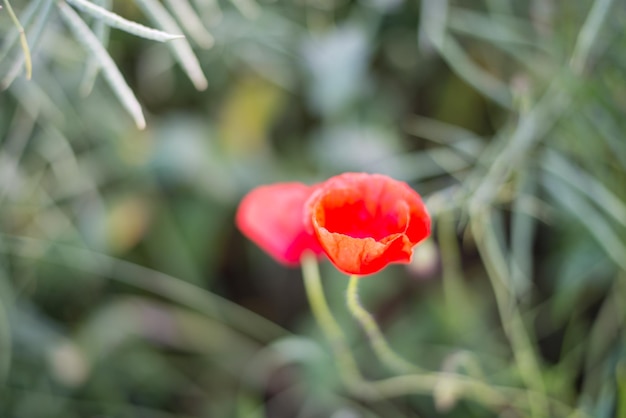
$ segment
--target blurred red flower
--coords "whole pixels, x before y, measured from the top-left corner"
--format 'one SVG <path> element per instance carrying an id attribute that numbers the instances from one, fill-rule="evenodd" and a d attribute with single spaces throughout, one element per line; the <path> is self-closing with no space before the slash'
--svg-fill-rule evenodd
<path id="1" fill-rule="evenodd" d="M 316 254 L 321 254 L 322 250 L 314 233 L 305 230 L 303 216 L 304 204 L 310 196 L 314 188 L 301 183 L 279 183 L 256 188 L 246 195 L 239 205 L 236 216 L 236 224 L 241 232 L 280 263 L 290 266 L 298 266 L 304 252 L 308 250 Z"/>
<path id="2" fill-rule="evenodd" d="M 408 263 L 411 259 L 413 247 L 430 235 L 430 217 L 420 195 L 404 183 L 383 175 L 360 173 L 346 173 L 332 178 L 317 186 L 306 204 L 305 213 L 305 224 L 316 234 L 325 253 L 338 269 L 349 274 L 365 275 L 377 272 L 390 263 Z"/>

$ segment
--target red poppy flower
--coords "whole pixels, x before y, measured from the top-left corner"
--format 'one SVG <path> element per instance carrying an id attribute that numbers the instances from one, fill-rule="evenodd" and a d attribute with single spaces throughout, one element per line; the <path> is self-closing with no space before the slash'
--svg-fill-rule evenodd
<path id="1" fill-rule="evenodd" d="M 304 252 L 308 250 L 319 255 L 322 251 L 315 235 L 305 229 L 303 218 L 304 204 L 310 196 L 314 188 L 300 183 L 278 183 L 272 185 L 257 187 L 244 197 L 239 206 L 236 216 L 236 223 L 241 232 L 280 263 L 291 266 L 298 265 Z"/>
<path id="2" fill-rule="evenodd" d="M 430 217 L 420 195 L 406 184 L 383 175 L 360 173 L 346 173 L 330 179 L 318 186 L 306 204 L 305 221 L 317 236 L 322 247 L 329 258 L 338 269 L 349 274 L 365 275 L 377 272 L 390 263 L 408 263 L 411 259 L 413 247 L 430 235 Z"/>

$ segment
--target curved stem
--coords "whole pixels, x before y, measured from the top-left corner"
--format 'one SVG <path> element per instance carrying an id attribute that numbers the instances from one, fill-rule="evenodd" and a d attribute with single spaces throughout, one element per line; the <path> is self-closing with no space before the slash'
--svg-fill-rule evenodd
<path id="1" fill-rule="evenodd" d="M 391 370 L 397 373 L 404 374 L 411 372 L 418 372 L 419 368 L 401 357 L 393 351 L 386 340 L 372 315 L 364 308 L 360 301 L 358 294 L 358 287 L 359 277 L 353 274 L 350 279 L 346 294 L 346 302 L 349 310 L 352 315 L 359 323 L 367 335 L 370 344 L 375 353 L 383 364 Z"/>
<path id="2" fill-rule="evenodd" d="M 374 381 L 366 382 L 369 390 L 368 399 L 373 400 L 387 399 L 405 395 L 423 394 L 433 396 L 438 409 L 444 409 L 448 408 L 461 399 L 471 400 L 495 411 L 501 411 L 506 408 L 514 408 L 523 414 L 529 412 L 528 397 L 544 396 L 540 393 L 521 388 L 491 385 L 475 378 L 454 373 L 436 372 L 425 372 L 425 373 L 400 376 Z M 575 409 L 557 399 L 551 398 L 544 398 L 556 416 L 566 416 L 570 418 L 592 418 L 581 409 Z"/>
<path id="3" fill-rule="evenodd" d="M 355 360 L 346 341 L 344 333 L 334 318 L 326 301 L 322 286 L 316 259 L 312 254 L 304 254 L 302 261 L 302 268 L 306 293 L 310 304 L 312 312 L 315 318 L 330 344 L 341 376 L 347 387 L 356 392 L 362 392 L 362 387 L 363 380 Z"/>
<path id="4" fill-rule="evenodd" d="M 529 404 L 531 408 L 531 417 L 544 417 L 549 416 L 547 409 L 548 400 L 538 357 L 522 318 L 515 300 L 510 294 L 505 284 L 507 275 L 506 258 L 497 240 L 494 230 L 493 222 L 488 211 L 475 215 L 471 222 L 472 230 L 478 239 L 476 241 L 479 253 L 484 262 L 494 292 L 496 303 L 505 334 L 509 341 L 513 355 L 522 379 L 528 388 L 535 392 L 529 394 Z"/>
<path id="5" fill-rule="evenodd" d="M 435 372 L 416 373 L 379 380 L 369 381 L 362 377 L 344 334 L 329 308 L 324 294 L 316 260 L 313 255 L 305 255 L 302 260 L 302 268 L 307 296 L 314 316 L 330 344 L 340 375 L 347 388 L 353 395 L 365 400 L 381 400 L 404 395 L 421 394 L 433 396 L 438 407 L 444 409 L 451 406 L 459 399 L 467 399 L 478 403 L 495 411 L 510 407 L 526 412 L 528 407 L 528 397 L 538 393 L 518 388 L 491 385 L 481 380 L 455 373 Z M 578 412 L 581 417 L 589 418 L 580 411 L 574 411 L 568 406 L 554 399 L 547 399 L 554 410 L 559 412 L 559 416 Z"/>

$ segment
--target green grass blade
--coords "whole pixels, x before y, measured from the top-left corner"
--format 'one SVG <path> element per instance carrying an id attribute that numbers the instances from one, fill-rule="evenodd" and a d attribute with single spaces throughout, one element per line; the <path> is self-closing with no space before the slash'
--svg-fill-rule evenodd
<path id="1" fill-rule="evenodd" d="M 458 75 L 480 92 L 505 108 L 512 108 L 513 104 L 511 93 L 507 85 L 477 65 L 468 55 L 457 41 L 451 36 L 447 36 L 444 41 L 442 46 L 438 51 L 446 61 Z"/>
<path id="2" fill-rule="evenodd" d="M 418 44 L 421 50 L 425 52 L 432 52 L 432 50 L 440 48 L 443 44 L 445 38 L 447 17 L 449 5 L 447 0 L 422 0 L 420 8 L 420 17 L 418 37 Z"/>
<path id="3" fill-rule="evenodd" d="M 623 140 L 623 128 L 618 121 L 619 119 L 623 123 L 622 117 L 621 113 L 611 114 L 612 109 L 608 106 L 601 103 L 595 103 L 583 112 L 587 123 L 594 128 L 606 143 L 615 159 L 626 169 L 626 141 Z M 610 87 L 607 87 L 600 92 L 604 97 L 610 97 L 611 94 Z"/>
<path id="4" fill-rule="evenodd" d="M 249 19 L 254 19 L 258 17 L 260 13 L 260 9 L 258 4 L 253 0 L 231 0 L 233 4 L 241 13 L 245 17 Z"/>
<path id="5" fill-rule="evenodd" d="M 626 246 L 619 237 L 612 226 L 606 220 L 581 194 L 572 189 L 569 184 L 549 172 L 544 180 L 543 185 L 554 199 L 577 219 L 586 228 L 617 266 L 626 271 Z"/>
<path id="6" fill-rule="evenodd" d="M 7 252 L 17 256 L 47 262 L 51 262 L 94 274 L 141 289 L 192 309 L 219 320 L 236 328 L 260 341 L 268 341 L 281 336 L 290 335 L 287 331 L 265 318 L 225 298 L 183 280 L 143 266 L 84 248 L 62 244 L 49 240 L 2 235 L 4 246 L 0 248 L 0 252 Z"/>
<path id="7" fill-rule="evenodd" d="M 81 96 L 88 96 L 92 90 L 100 68 L 97 60 L 92 56 L 87 62 L 84 72 L 80 88 Z M 103 20 L 96 20 L 93 26 L 93 31 L 96 36 L 102 45 L 107 49 L 109 37 L 109 26 L 105 24 Z M 96 3 L 107 10 L 111 8 L 111 0 L 96 0 Z"/>
<path id="8" fill-rule="evenodd" d="M 449 15 L 447 24 L 449 28 L 464 34 L 497 43 L 510 43 L 545 48 L 545 46 L 536 42 L 533 29 L 529 22 L 507 16 L 490 16 L 486 14 L 476 12 L 455 7 L 451 9 Z"/>
<path id="9" fill-rule="evenodd" d="M 47 26 L 52 2 L 45 2 L 39 10 L 36 21 L 33 24 L 29 29 L 28 38 L 28 43 L 31 49 L 31 53 L 35 53 L 41 38 L 44 28 Z M 26 59 L 24 55 L 21 55 L 16 61 L 0 83 L 0 90 L 3 90 L 9 87 L 18 76 Z"/>
<path id="10" fill-rule="evenodd" d="M 194 0 L 194 5 L 200 12 L 203 21 L 208 23 L 210 25 L 214 23 L 218 22 L 222 19 L 223 15 L 222 11 L 217 0 Z"/>
<path id="11" fill-rule="evenodd" d="M 605 21 L 610 11 L 614 0 L 595 0 L 584 24 L 578 35 L 575 47 L 570 60 L 570 66 L 576 73 L 580 74 L 584 72 L 588 60 L 594 46 L 597 42 Z"/>
<path id="12" fill-rule="evenodd" d="M 537 392 L 529 397 L 528 401 L 532 411 L 531 416 L 543 417 L 547 411 L 547 400 L 541 366 L 535 345 L 525 325 L 510 283 L 510 275 L 508 262 L 510 255 L 500 237 L 504 236 L 502 216 L 494 211 L 486 210 L 480 213 L 473 214 L 471 221 L 471 228 L 476 237 L 477 246 L 491 282 L 503 327 L 508 339 L 520 374 L 527 387 L 533 389 Z"/>
<path id="13" fill-rule="evenodd" d="M 529 154 L 537 143 L 554 125 L 558 117 L 569 107 L 569 94 L 565 92 L 559 80 L 555 80 L 540 99 L 530 111 L 522 115 L 513 131 L 494 144 L 503 146 L 489 162 L 489 169 L 479 182 L 472 194 L 470 210 L 476 210 L 491 203 L 505 182 L 509 179 L 512 172 L 523 164 Z M 483 167 L 479 167 L 481 172 Z"/>
<path id="14" fill-rule="evenodd" d="M 70 4 L 81 11 L 103 22 L 112 27 L 125 31 L 129 33 L 143 38 L 160 42 L 164 42 L 185 37 L 182 35 L 174 34 L 147 27 L 138 23 L 126 19 L 104 8 L 85 0 L 65 0 Z"/>
<path id="15" fill-rule="evenodd" d="M 9 374 L 11 366 L 11 360 L 12 356 L 11 331 L 8 315 L 4 302 L 0 298 L 0 385 L 4 385 Z"/>
<path id="16" fill-rule="evenodd" d="M 536 218 L 527 214 L 523 207 L 525 199 L 528 195 L 533 195 L 534 190 L 536 184 L 530 173 L 525 173 L 520 176 L 519 183 L 516 189 L 515 198 L 513 202 L 513 210 L 511 224 L 511 252 L 510 263 L 511 281 L 517 295 L 526 295 L 532 285 L 531 278 L 533 267 L 533 248 L 536 224 Z"/>
<path id="17" fill-rule="evenodd" d="M 404 130 L 408 133 L 434 142 L 439 144 L 448 146 L 462 154 L 473 159 L 478 157 L 484 149 L 485 145 L 485 140 L 471 131 L 433 119 L 415 115 L 404 124 Z"/>
<path id="18" fill-rule="evenodd" d="M 197 90 L 204 90 L 208 87 L 208 82 L 200 66 L 199 62 L 190 45 L 186 39 L 181 39 L 167 44 L 170 50 L 194 85 Z M 167 32 L 180 33 L 182 32 L 175 20 L 159 2 L 155 0 L 136 0 L 136 2 L 150 19 L 159 27 Z"/>
<path id="19" fill-rule="evenodd" d="M 585 195 L 599 207 L 621 224 L 626 228 L 626 203 L 594 177 L 579 167 L 576 166 L 558 153 L 553 151 L 546 152 L 542 165 L 544 169 L 576 189 L 580 193 Z"/>
<path id="20" fill-rule="evenodd" d="M 25 32 L 18 18 L 15 14 L 9 1 L 7 0 L 2 0 L 12 21 L 19 34 L 19 38 L 23 53 L 23 57 L 25 66 L 26 74 L 26 78 L 29 79 L 32 77 L 32 65 L 30 49 L 28 43 Z"/>
<path id="21" fill-rule="evenodd" d="M 136 125 L 140 129 L 144 129 L 146 125 L 141 106 L 111 57 L 103 46 L 87 25 L 73 9 L 64 3 L 58 3 L 58 7 L 64 20 L 74 33 L 77 40 L 90 52 L 91 52 L 101 65 L 104 75 L 112 89 L 118 98 L 134 120 Z"/>
<path id="22" fill-rule="evenodd" d="M 209 49 L 213 46 L 215 42 L 213 37 L 204 26 L 201 19 L 187 0 L 166 0 L 166 3 L 191 38 L 201 47 L 205 49 Z"/>
<path id="23" fill-rule="evenodd" d="M 4 62 L 8 54 L 12 49 L 20 38 L 20 33 L 17 27 L 13 26 L 10 31 L 4 34 L 5 37 L 2 43 L 2 47 L 0 50 L 0 62 Z M 20 21 L 24 27 L 28 27 L 32 19 L 44 0 L 36 0 L 28 3 L 28 5 L 20 17 Z"/>

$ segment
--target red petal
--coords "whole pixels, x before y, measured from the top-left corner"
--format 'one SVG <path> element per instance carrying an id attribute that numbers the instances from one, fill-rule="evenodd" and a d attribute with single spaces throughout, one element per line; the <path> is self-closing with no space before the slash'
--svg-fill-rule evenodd
<path id="1" fill-rule="evenodd" d="M 383 243 L 370 238 L 353 238 L 344 234 L 331 233 L 324 228 L 319 228 L 319 235 L 320 241 L 329 258 L 338 269 L 348 274 L 367 275 L 380 271 L 390 263 L 410 263 L 412 252 L 412 246 L 407 247 L 405 238 L 402 234 L 398 234 L 387 242 Z"/>
<path id="2" fill-rule="evenodd" d="M 307 232 L 304 227 L 303 216 L 304 205 L 314 188 L 301 183 L 279 183 L 271 185 L 262 186 L 252 190 L 240 203 L 236 216 L 236 223 L 241 232 L 280 263 L 291 266 L 298 265 L 304 252 L 308 250 L 316 254 L 322 253 L 317 239 L 314 234 Z"/>
<path id="3" fill-rule="evenodd" d="M 307 214 L 325 252 L 338 269 L 351 274 L 370 274 L 380 270 L 390 263 L 398 262 L 409 263 L 412 253 L 412 247 L 430 234 L 430 218 L 420 196 L 405 183 L 381 175 L 361 173 L 346 173 L 332 178 L 320 185 L 307 203 Z"/>

